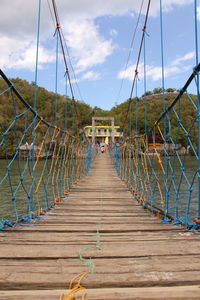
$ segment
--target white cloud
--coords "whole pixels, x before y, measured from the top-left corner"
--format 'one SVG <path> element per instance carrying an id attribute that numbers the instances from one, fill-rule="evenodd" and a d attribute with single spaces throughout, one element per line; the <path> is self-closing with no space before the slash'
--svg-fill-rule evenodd
<path id="1" fill-rule="evenodd" d="M 125 0 L 108 0 L 110 1 L 104 0 L 75 0 L 73 1 L 59 0 L 59 2 L 57 3 L 61 17 L 66 18 L 66 14 L 72 21 L 76 18 L 85 20 L 86 19 L 95 19 L 101 16 L 121 16 L 129 14 L 129 15 L 134 16 L 139 12 L 141 1 Z M 187 5 L 194 2 L 193 0 L 163 0 L 163 10 L 167 12 L 172 10 L 176 6 L 180 6 Z M 159 12 L 159 0 L 151 1 L 150 11 L 150 15 L 153 16 L 157 15 Z M 142 13 L 145 14 L 147 8 L 148 0 L 145 0 L 144 3 Z"/>
<path id="2" fill-rule="evenodd" d="M 163 12 L 169 12 L 175 8 L 175 6 L 181 6 L 188 5 L 194 2 L 192 1 L 194 0 L 163 0 L 162 2 L 163 8 Z M 159 15 L 158 14 L 160 9 L 160 5 L 159 0 L 155 1 L 151 1 L 150 11 L 150 15 L 153 16 Z"/>
<path id="3" fill-rule="evenodd" d="M 77 22 L 85 20 L 94 20 L 99 17 L 104 16 L 120 16 L 130 14 L 128 15 L 134 16 L 138 13 L 141 3 L 140 1 L 126 0 L 73 0 L 74 1 L 59 0 L 57 3 L 58 11 L 60 18 L 62 24 L 66 22 L 67 27 L 71 27 L 71 21 L 77 20 Z M 38 1 L 34 0 L 16 0 L 12 1 L 12 9 L 9 0 L 1 0 L 0 21 L 0 34 L 23 38 L 25 36 L 34 37 L 37 29 L 38 5 Z M 41 18 L 42 36 L 46 35 L 53 31 L 53 25 L 47 1 L 42 1 L 41 14 Z M 193 0 L 163 0 L 163 7 L 164 11 L 170 11 L 176 6 L 181 6 L 193 3 Z M 151 1 L 150 14 L 154 16 L 158 14 L 159 10 L 159 0 Z M 146 10 L 148 1 L 145 0 L 142 13 L 146 13 Z M 51 6 L 51 1 L 49 1 L 49 2 Z"/>
<path id="4" fill-rule="evenodd" d="M 23 40 L 26 39 L 36 39 L 37 26 L 38 18 L 38 0 L 15 0 L 10 3 L 6 0 L 1 0 L 0 21 L 0 35 L 7 36 Z M 48 36 L 51 31 L 53 34 L 53 22 L 52 22 L 47 3 L 47 1 L 41 1 L 42 5 L 41 6 L 41 19 L 40 23 L 41 29 L 41 38 Z"/>
<path id="5" fill-rule="evenodd" d="M 13 68 L 20 69 L 27 69 L 31 71 L 35 71 L 36 51 L 36 47 L 33 42 L 27 43 L 29 42 L 20 41 L 14 38 L 0 37 L 0 50 L 1 48 L 0 65 L 5 69 Z M 40 59 L 39 68 L 42 68 L 43 64 L 51 63 L 55 60 L 55 56 L 51 51 L 46 49 L 40 46 L 39 51 L 39 55 Z"/>
<path id="6" fill-rule="evenodd" d="M 112 41 L 106 40 L 99 34 L 98 29 L 95 25 L 93 21 L 85 20 L 83 21 L 75 21 L 70 23 L 70 27 L 68 27 L 66 22 L 65 29 L 65 34 L 67 41 L 67 43 L 70 49 L 71 54 L 74 59 L 76 68 L 76 72 L 82 72 L 96 65 L 104 62 L 109 55 L 111 55 L 114 49 L 114 44 L 113 46 Z"/>
<path id="7" fill-rule="evenodd" d="M 79 77 L 75 79 L 71 79 L 71 83 L 78 83 L 84 81 L 92 81 L 99 80 L 101 78 L 101 74 L 98 72 L 93 71 L 89 71 L 85 73 L 84 73 Z"/>
<path id="8" fill-rule="evenodd" d="M 162 77 L 162 68 L 160 67 L 156 67 L 147 65 L 147 77 L 149 77 L 154 81 L 160 80 Z M 167 77 L 171 76 L 172 75 L 177 74 L 181 72 L 183 70 L 176 66 L 169 66 L 164 68 L 164 76 Z"/>
<path id="9" fill-rule="evenodd" d="M 70 52 L 73 57 L 78 72 L 84 71 L 89 67 L 104 63 L 108 56 L 112 54 L 115 48 L 112 41 L 105 38 L 100 34 L 99 29 L 95 24 L 94 20 L 98 17 L 105 16 L 117 16 L 128 15 L 135 16 L 138 12 L 140 8 L 140 1 L 126 0 L 72 0 L 74 1 L 59 0 L 57 3 L 60 19 L 64 33 L 68 41 Z M 22 68 L 33 69 L 33 49 L 32 44 L 36 39 L 38 8 L 38 1 L 34 0 L 18 0 L 12 1 L 12 9 L 9 1 L 5 0 L 1 0 L 0 21 L 1 65 L 6 65 L 10 68 Z M 48 6 L 47 1 L 42 1 L 41 16 L 41 30 L 40 39 L 43 45 L 53 34 L 54 30 L 50 12 Z M 191 4 L 194 0 L 163 0 L 163 7 L 164 11 L 170 11 L 176 6 Z M 45 63 L 52 61 L 51 54 L 43 46 L 40 59 L 40 68 Z M 153 16 L 157 15 L 159 11 L 159 1 L 151 1 L 150 15 Z M 113 28 L 110 33 L 112 37 L 116 36 L 117 31 Z M 146 13 L 147 0 L 145 0 L 142 13 Z M 17 50 L 13 54 L 13 49 Z M 2 43 L 3 39 L 6 43 Z"/>
<path id="10" fill-rule="evenodd" d="M 87 79 L 88 81 L 88 79 L 92 80 L 96 80 L 100 79 L 100 73 L 92 71 L 90 71 L 86 72 L 86 73 L 82 75 L 82 80 Z"/>
<path id="11" fill-rule="evenodd" d="M 190 52 L 181 57 L 180 57 L 173 61 L 167 66 L 165 66 L 164 70 L 164 74 L 165 78 L 174 75 L 181 73 L 184 71 L 188 71 L 192 67 L 185 65 L 184 66 L 180 65 L 180 63 L 191 59 L 194 58 L 194 52 Z M 148 65 L 146 65 L 146 76 L 148 77 L 154 81 L 160 80 L 162 77 L 162 67 L 158 66 Z M 137 66 L 133 65 L 128 68 L 127 68 L 126 72 L 123 70 L 118 73 L 118 78 L 123 79 L 121 78 L 127 79 L 131 81 L 133 80 L 135 73 L 135 69 L 136 67 Z M 144 64 L 140 62 L 138 69 L 138 76 L 139 78 L 143 78 L 144 74 Z"/>
<path id="12" fill-rule="evenodd" d="M 181 57 L 178 58 L 173 61 L 172 61 L 171 65 L 177 65 L 181 63 L 194 58 L 195 56 L 195 52 L 191 51 L 193 52 L 190 52 Z"/>
<path id="13" fill-rule="evenodd" d="M 199 22 L 200 20 L 200 6 L 198 6 L 197 9 L 197 15 Z"/>
<path id="14" fill-rule="evenodd" d="M 117 30 L 113 29 L 110 30 L 110 35 L 113 37 L 117 37 L 118 35 L 118 34 Z"/>
<path id="15" fill-rule="evenodd" d="M 15 68 L 22 69 L 27 68 L 34 72 L 35 68 L 35 63 L 36 57 L 35 59 L 36 53 L 36 47 L 35 45 L 31 45 L 31 46 L 26 48 L 16 59 L 15 63 L 13 64 Z M 50 51 L 40 46 L 39 49 L 39 62 L 38 66 L 41 70 L 45 64 L 54 62 L 55 60 L 55 53 L 53 53 Z"/>
<path id="16" fill-rule="evenodd" d="M 140 1 L 126 0 L 76 0 L 72 1 L 60 0 L 57 3 L 58 11 L 62 25 L 67 19 L 67 26 L 71 27 L 71 21 L 94 20 L 99 17 L 104 16 L 117 16 L 128 15 L 135 16 L 139 11 L 141 3 Z M 0 33 L 6 33 L 10 35 L 23 37 L 24 35 L 35 36 L 36 31 L 38 12 L 38 1 L 34 0 L 16 0 L 12 1 L 12 10 L 9 0 L 1 0 L 0 23 Z M 42 1 L 41 14 L 41 25 L 43 30 L 43 34 L 53 30 L 52 27 L 53 25 L 47 2 L 48 1 Z M 181 6 L 193 3 L 193 0 L 163 0 L 163 7 L 164 11 L 170 11 L 176 6 Z M 156 16 L 159 11 L 159 0 L 151 1 L 150 10 L 150 15 Z M 142 13 L 146 13 L 146 10 L 148 1 L 146 0 L 144 2 Z M 49 2 L 51 6 L 51 1 L 49 1 Z"/>

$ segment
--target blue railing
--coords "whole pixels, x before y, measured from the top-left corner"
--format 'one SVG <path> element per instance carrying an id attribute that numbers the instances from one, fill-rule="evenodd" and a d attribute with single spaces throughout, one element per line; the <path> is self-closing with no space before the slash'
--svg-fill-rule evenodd
<path id="1" fill-rule="evenodd" d="M 6 89 L 1 91 L 2 103 L 5 101 L 6 105 L 10 109 L 1 116 L 0 131 L 0 225 L 0 229 L 10 226 L 26 223 L 39 216 L 47 212 L 49 208 L 60 202 L 69 192 L 70 188 L 75 184 L 78 179 L 89 171 L 93 155 L 92 146 L 84 139 L 83 135 L 72 136 L 68 130 L 63 130 L 47 122 L 27 103 L 1 70 L 0 75 L 7 85 Z"/>

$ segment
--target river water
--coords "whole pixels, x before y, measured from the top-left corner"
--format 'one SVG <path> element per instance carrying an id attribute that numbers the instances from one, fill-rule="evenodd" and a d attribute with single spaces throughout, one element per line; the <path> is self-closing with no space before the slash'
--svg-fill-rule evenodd
<path id="1" fill-rule="evenodd" d="M 19 160 L 15 160 L 11 165 L 8 172 L 7 164 L 10 162 L 2 159 L 0 161 L 0 182 L 3 181 L 0 185 L 0 221 L 2 218 L 5 219 L 16 220 L 16 218 L 26 215 L 28 211 L 37 211 L 37 197 L 33 192 L 32 169 L 32 165 L 31 161 Z M 37 167 L 34 172 L 35 184 L 35 188 L 39 182 L 39 179 L 42 172 L 44 169 L 44 174 L 43 179 L 40 184 L 38 190 L 38 198 L 40 199 L 43 209 L 45 209 L 53 203 L 52 188 L 52 176 L 48 176 L 51 160 L 42 160 L 37 163 Z M 28 195 L 31 195 L 30 200 Z"/>
<path id="2" fill-rule="evenodd" d="M 195 157 L 190 157 L 188 156 L 184 162 L 184 173 L 180 167 L 180 163 L 177 158 L 171 158 L 166 164 L 167 176 L 164 177 L 163 173 L 156 159 L 155 160 L 151 159 L 153 167 L 156 172 L 158 181 L 156 179 L 155 174 L 152 173 L 149 165 L 150 182 L 148 200 L 152 202 L 152 204 L 162 209 L 161 198 L 157 183 L 159 181 L 162 193 L 165 198 L 165 190 L 163 182 L 167 182 L 168 190 L 168 211 L 173 217 L 177 209 L 177 204 L 179 217 L 183 217 L 186 215 L 187 209 L 190 217 L 190 221 L 197 216 L 198 198 L 198 193 L 197 176 L 194 178 L 197 168 L 197 161 Z M 37 211 L 37 198 L 31 191 L 32 178 L 31 173 L 32 168 L 31 161 L 17 160 L 12 163 L 9 172 L 7 170 L 8 161 L 4 160 L 0 160 L 0 182 L 3 180 L 2 184 L 0 184 L 0 219 L 7 219 L 16 220 L 16 218 L 26 215 L 28 211 Z M 43 210 L 53 204 L 52 181 L 52 177 L 48 176 L 51 160 L 42 160 L 38 162 L 35 172 L 35 186 L 37 186 L 42 170 L 45 169 L 43 179 L 39 186 L 38 194 Z M 34 195 L 34 198 L 28 199 L 28 195 Z M 188 204 L 190 200 L 190 206 Z"/>
<path id="3" fill-rule="evenodd" d="M 174 217 L 178 213 L 177 217 L 181 217 L 183 218 L 188 215 L 190 223 L 197 216 L 198 212 L 198 178 L 197 174 L 198 164 L 197 159 L 193 156 L 178 157 L 168 157 L 165 161 L 162 157 L 162 165 L 165 170 L 165 176 L 156 158 L 152 162 L 153 168 L 155 169 L 158 180 L 159 181 L 162 193 L 164 199 L 168 199 L 168 203 L 167 205 L 169 214 Z M 160 192 L 156 183 L 155 176 L 152 171 L 150 178 L 151 185 L 152 189 L 156 186 L 153 196 L 153 200 L 155 205 L 162 209 L 166 209 L 166 204 L 162 206 L 160 199 L 161 199 Z"/>

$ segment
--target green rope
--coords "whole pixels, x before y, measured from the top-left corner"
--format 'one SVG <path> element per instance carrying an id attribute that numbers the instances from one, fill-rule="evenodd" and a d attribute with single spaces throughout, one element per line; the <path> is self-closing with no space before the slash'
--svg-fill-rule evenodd
<path id="1" fill-rule="evenodd" d="M 101 250 L 102 246 L 102 244 L 100 240 L 100 235 L 99 230 L 97 230 L 96 237 L 96 242 L 95 246 L 93 246 L 85 247 L 79 250 L 78 251 L 77 253 L 79 257 L 79 260 L 84 263 L 84 265 L 88 267 L 89 268 L 89 272 L 90 274 L 94 274 L 96 271 L 96 267 L 94 262 L 91 257 L 89 258 L 84 258 L 83 256 L 85 252 L 92 250 Z"/>

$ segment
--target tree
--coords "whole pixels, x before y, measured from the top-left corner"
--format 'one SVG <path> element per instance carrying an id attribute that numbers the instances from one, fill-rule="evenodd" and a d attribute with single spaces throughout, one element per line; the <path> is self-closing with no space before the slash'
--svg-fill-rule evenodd
<path id="1" fill-rule="evenodd" d="M 143 98 L 145 97 L 145 95 L 148 96 L 152 95 L 152 92 L 150 91 L 145 91 L 147 92 L 140 97 Z"/>
<path id="2" fill-rule="evenodd" d="M 168 93 L 174 93 L 176 90 L 177 89 L 171 88 L 167 88 L 165 91 Z"/>
<path id="3" fill-rule="evenodd" d="M 154 94 L 161 94 L 162 92 L 162 88 L 158 87 L 156 88 L 154 88 L 153 93 Z"/>

